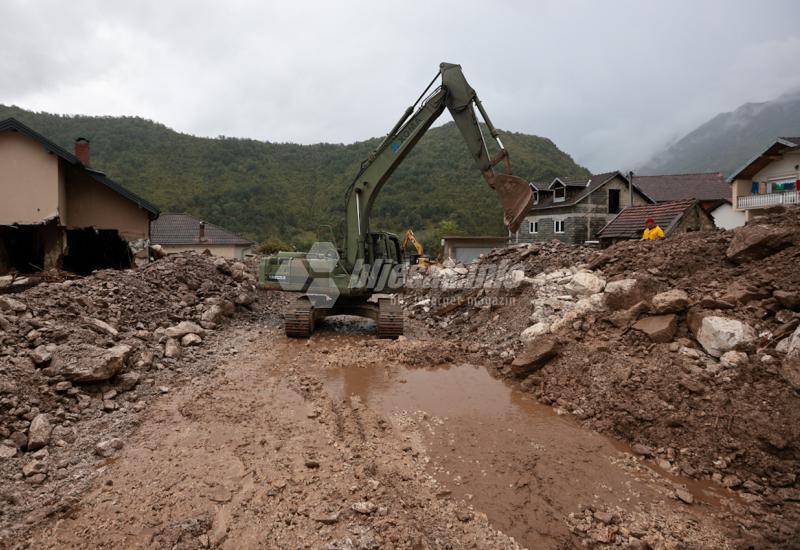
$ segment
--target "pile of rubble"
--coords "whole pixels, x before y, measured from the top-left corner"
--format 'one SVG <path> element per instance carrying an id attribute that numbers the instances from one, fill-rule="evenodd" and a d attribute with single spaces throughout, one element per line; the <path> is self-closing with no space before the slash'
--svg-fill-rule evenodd
<path id="1" fill-rule="evenodd" d="M 168 387 L 159 384 L 169 379 L 161 374 L 193 367 L 198 352 L 221 324 L 240 311 L 250 311 L 256 298 L 254 277 L 244 264 L 194 252 L 167 257 L 137 269 L 124 271 L 104 270 L 85 278 L 40 285 L 18 293 L 0 295 L 0 482 L 11 486 L 0 485 L 0 500 L 23 505 L 35 500 L 28 493 L 23 500 L 19 490 L 70 476 L 71 467 L 92 454 L 107 458 L 119 448 L 130 424 L 129 413 L 141 412 L 150 396 L 168 391 Z"/>
<path id="2" fill-rule="evenodd" d="M 571 252 L 556 244 L 557 254 L 570 263 L 526 264 L 527 244 L 501 253 L 513 263 L 502 273 L 500 285 L 445 284 L 430 290 L 419 284 L 405 299 L 407 314 L 418 329 L 447 337 L 545 402 L 570 413 L 588 426 L 627 440 L 640 455 L 651 458 L 670 471 L 702 479 L 712 479 L 737 492 L 743 501 L 759 509 L 759 521 L 767 521 L 776 541 L 786 541 L 797 535 L 800 495 L 797 468 L 800 461 L 800 251 L 800 207 L 773 210 L 736 230 L 686 234 L 655 242 L 626 241 L 600 252 L 577 247 Z M 497 252 L 450 276 L 456 282 L 498 260 Z M 542 244 L 529 247 L 533 258 L 543 256 Z"/>

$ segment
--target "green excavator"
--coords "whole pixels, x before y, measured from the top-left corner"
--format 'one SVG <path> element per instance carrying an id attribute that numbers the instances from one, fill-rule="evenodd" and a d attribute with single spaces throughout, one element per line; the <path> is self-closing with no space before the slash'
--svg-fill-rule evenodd
<path id="1" fill-rule="evenodd" d="M 511 175 L 509 156 L 473 88 L 467 83 L 459 64 L 441 63 L 438 73 L 413 105 L 409 107 L 380 144 L 361 165 L 360 170 L 346 191 L 346 232 L 343 249 L 338 248 L 333 242 L 317 242 L 306 252 L 280 252 L 262 259 L 259 268 L 259 283 L 262 288 L 296 292 L 302 294 L 284 311 L 285 332 L 288 337 L 310 337 L 318 320 L 333 315 L 352 315 L 370 318 L 376 322 L 378 337 L 395 338 L 403 333 L 403 319 L 401 307 L 387 294 L 402 286 L 404 253 L 398 236 L 387 232 L 373 232 L 370 227 L 370 214 L 381 188 L 446 107 L 461 133 L 476 164 L 489 186 L 497 192 L 504 214 L 504 223 L 513 233 L 517 230 L 527 210 L 531 196 L 531 188 L 525 179 Z M 476 115 L 477 109 L 500 151 L 492 158 Z M 497 173 L 494 167 L 503 162 L 505 172 Z M 427 95 L 441 76 L 441 84 Z"/>

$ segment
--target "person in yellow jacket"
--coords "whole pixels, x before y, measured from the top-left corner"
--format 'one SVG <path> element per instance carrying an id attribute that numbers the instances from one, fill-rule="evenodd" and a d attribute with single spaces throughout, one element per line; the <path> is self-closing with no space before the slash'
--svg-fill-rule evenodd
<path id="1" fill-rule="evenodd" d="M 646 221 L 646 226 L 643 233 L 642 240 L 655 240 L 660 239 L 665 237 L 664 231 L 657 225 L 652 217 L 648 217 Z"/>

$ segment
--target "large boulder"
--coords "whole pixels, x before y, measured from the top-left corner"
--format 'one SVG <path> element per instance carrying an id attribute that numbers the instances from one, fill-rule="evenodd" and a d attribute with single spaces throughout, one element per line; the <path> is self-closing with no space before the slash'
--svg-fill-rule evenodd
<path id="1" fill-rule="evenodd" d="M 542 336 L 530 341 L 519 355 L 512 361 L 511 370 L 513 375 L 521 378 L 543 367 L 547 362 L 558 354 L 560 350 L 560 346 L 557 340 L 551 336 Z"/>
<path id="2" fill-rule="evenodd" d="M 101 348 L 88 344 L 81 344 L 68 348 L 59 348 L 55 353 L 48 369 L 74 383 L 90 383 L 108 380 L 118 373 L 123 370 L 126 361 L 132 349 L 129 345 L 121 344 L 108 349 Z"/>
<path id="3" fill-rule="evenodd" d="M 20 301 L 7 296 L 0 296 L 0 311 L 7 311 L 13 313 L 21 313 L 26 311 L 27 307 L 24 303 Z"/>
<path id="4" fill-rule="evenodd" d="M 590 272 L 582 271 L 575 274 L 565 287 L 567 291 L 574 295 L 590 295 L 602 292 L 606 284 L 605 280 Z"/>
<path id="5" fill-rule="evenodd" d="M 53 428 L 46 414 L 39 413 L 32 421 L 28 431 L 27 450 L 34 451 L 42 448 L 48 445 Z"/>
<path id="6" fill-rule="evenodd" d="M 696 334 L 696 338 L 710 356 L 719 357 L 726 352 L 735 349 L 752 348 L 756 342 L 757 336 L 755 330 L 747 324 L 737 320 L 713 315 L 703 317 Z"/>
<path id="7" fill-rule="evenodd" d="M 677 329 L 677 317 L 674 313 L 665 315 L 650 316 L 641 319 L 634 324 L 632 328 L 646 334 L 654 342 L 662 343 L 671 342 Z"/>
<path id="8" fill-rule="evenodd" d="M 742 226 L 736 230 L 733 238 L 726 252 L 727 258 L 735 263 L 742 263 L 764 258 L 790 245 L 793 241 L 795 230 L 790 228 L 759 224 Z"/>
<path id="9" fill-rule="evenodd" d="M 655 288 L 650 284 L 640 279 L 629 278 L 607 283 L 605 287 L 605 304 L 611 310 L 628 309 L 642 301 L 649 301 L 655 293 Z"/>
<path id="10" fill-rule="evenodd" d="M 687 293 L 680 289 L 671 289 L 671 290 L 657 294 L 653 297 L 651 301 L 654 311 L 659 314 L 672 313 L 678 313 L 684 311 L 688 307 L 689 301 L 689 297 Z"/>
<path id="11" fill-rule="evenodd" d="M 784 379 L 796 390 L 800 390 L 800 327 L 799 325 L 792 335 L 788 338 L 789 342 L 787 348 L 787 354 L 782 363 L 780 372 Z"/>

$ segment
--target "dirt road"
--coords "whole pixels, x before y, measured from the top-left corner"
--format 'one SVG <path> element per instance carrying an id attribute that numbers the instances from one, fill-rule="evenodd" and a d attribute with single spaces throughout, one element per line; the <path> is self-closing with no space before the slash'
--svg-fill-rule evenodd
<path id="1" fill-rule="evenodd" d="M 421 337 L 392 342 L 377 340 L 370 332 L 322 329 L 308 342 L 287 340 L 277 328 L 242 325 L 227 329 L 226 339 L 235 351 L 218 358 L 216 369 L 157 399 L 142 424 L 114 457 L 98 462 L 98 474 L 92 487 L 65 516 L 37 530 L 30 547 L 311 548 L 494 548 L 571 548 L 586 541 L 671 548 L 680 541 L 691 547 L 733 547 L 729 517 L 732 492 L 662 476 L 614 442 L 575 424 L 491 377 L 482 366 L 462 363 L 442 352 L 443 343 Z"/>

